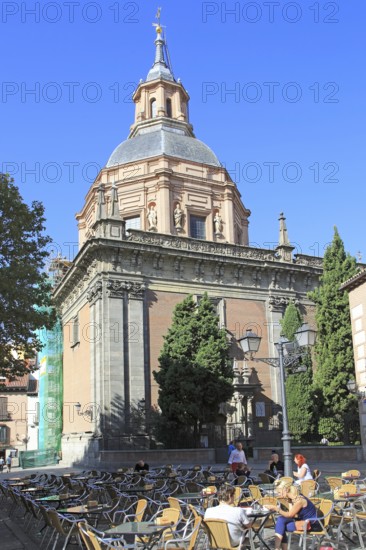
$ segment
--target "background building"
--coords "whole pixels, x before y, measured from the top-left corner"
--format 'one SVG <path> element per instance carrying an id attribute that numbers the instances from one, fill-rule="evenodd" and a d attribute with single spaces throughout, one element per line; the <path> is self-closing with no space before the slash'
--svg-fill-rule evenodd
<path id="1" fill-rule="evenodd" d="M 366 269 L 364 269 L 347 281 L 342 285 L 342 289 L 348 290 L 349 296 L 353 342 L 355 369 L 356 389 L 360 397 L 359 404 L 360 428 L 361 441 L 364 459 L 366 460 Z"/>
<path id="2" fill-rule="evenodd" d="M 227 439 L 235 437 L 274 444 L 280 440 L 280 393 L 277 369 L 245 362 L 236 340 L 250 327 L 263 337 L 261 354 L 268 356 L 275 354 L 274 344 L 280 335 L 279 321 L 287 304 L 292 300 L 299 306 L 306 320 L 314 324 L 314 307 L 305 295 L 318 284 L 322 259 L 299 254 L 293 257 L 284 218 L 281 213 L 279 242 L 275 250 L 249 247 L 248 228 L 249 210 L 245 207 L 235 184 L 214 153 L 203 143 L 195 138 L 189 118 L 189 97 L 182 83 L 176 80 L 169 65 L 161 29 L 157 27 L 155 59 L 145 81 L 141 81 L 133 97 L 135 104 L 135 119 L 127 140 L 118 145 L 90 188 L 83 207 L 77 216 L 80 248 L 76 258 L 56 289 L 54 295 L 62 317 L 64 348 L 63 363 L 64 385 L 63 459 L 72 461 L 105 449 L 125 448 L 143 439 L 136 434 L 134 419 L 137 410 L 146 412 L 156 403 L 158 389 L 151 372 L 158 368 L 158 356 L 171 321 L 173 308 L 190 293 L 198 299 L 206 290 L 214 303 L 222 325 L 231 333 L 235 391 L 232 403 L 221 409 L 222 424 L 227 426 Z"/>
<path id="3" fill-rule="evenodd" d="M 34 450 L 38 448 L 39 399 L 38 398 L 38 373 L 34 372 L 11 380 L 3 377 L 0 380 L 0 456 L 6 457 L 10 452 L 14 457 L 18 457 L 20 451 Z M 29 363 L 35 364 L 35 360 L 26 360 Z"/>

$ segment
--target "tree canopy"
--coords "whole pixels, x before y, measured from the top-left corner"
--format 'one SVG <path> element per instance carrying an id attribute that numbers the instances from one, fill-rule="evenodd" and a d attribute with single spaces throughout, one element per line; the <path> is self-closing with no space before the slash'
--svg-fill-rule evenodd
<path id="1" fill-rule="evenodd" d="M 175 307 L 173 315 L 173 321 L 165 340 L 159 359 L 160 370 L 153 373 L 159 387 L 158 403 L 161 410 L 162 417 L 173 426 L 184 431 L 188 427 L 193 428 L 195 444 L 198 445 L 202 424 L 214 421 L 217 416 L 220 403 L 225 402 L 231 397 L 233 392 L 232 379 L 232 362 L 229 356 L 229 347 L 226 330 L 219 328 L 218 317 L 215 312 L 212 304 L 206 293 L 196 305 L 191 295 Z"/>
<path id="2" fill-rule="evenodd" d="M 347 383 L 350 378 L 354 376 L 354 363 L 351 326 L 348 294 L 340 290 L 340 285 L 356 273 L 356 260 L 345 252 L 344 245 L 336 228 L 334 228 L 334 235 L 332 243 L 326 249 L 320 286 L 308 295 L 316 303 L 317 338 L 316 347 L 317 367 L 314 378 L 314 385 L 319 397 L 321 404 L 319 423 L 319 433 L 331 440 L 348 442 L 358 436 L 354 428 L 358 425 L 357 399 L 348 392 Z"/>
<path id="3" fill-rule="evenodd" d="M 51 290 L 47 275 L 43 270 L 48 253 L 46 248 L 51 239 L 44 234 L 44 206 L 39 202 L 34 200 L 30 206 L 25 204 L 13 180 L 4 174 L 0 174 L 0 375 L 11 378 L 29 371 L 23 359 L 34 356 L 34 351 L 42 348 L 35 331 L 42 328 L 51 329 L 55 321 L 55 315 L 51 305 Z"/>

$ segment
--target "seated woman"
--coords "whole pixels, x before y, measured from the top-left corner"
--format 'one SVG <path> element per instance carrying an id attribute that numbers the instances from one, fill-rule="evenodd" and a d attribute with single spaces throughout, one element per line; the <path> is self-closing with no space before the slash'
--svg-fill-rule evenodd
<path id="1" fill-rule="evenodd" d="M 289 510 L 286 511 L 281 509 L 280 506 L 270 505 L 265 505 L 268 509 L 277 511 L 280 514 L 276 521 L 275 528 L 275 549 L 287 550 L 288 546 L 287 541 L 287 532 L 293 532 L 297 530 L 302 530 L 302 526 L 296 525 L 297 521 L 312 520 L 310 523 L 312 531 L 321 531 L 322 528 L 319 522 L 315 519 L 317 515 L 316 509 L 313 503 L 306 497 L 300 494 L 299 487 L 293 485 L 289 487 L 286 485 L 286 481 L 280 482 L 277 486 L 277 494 L 279 498 L 289 499 Z"/>
<path id="2" fill-rule="evenodd" d="M 294 460 L 298 468 L 297 472 L 293 472 L 293 476 L 297 478 L 296 484 L 301 484 L 303 481 L 308 480 L 312 480 L 313 478 L 309 467 L 306 462 L 306 458 L 302 455 L 300 454 L 296 454 Z"/>

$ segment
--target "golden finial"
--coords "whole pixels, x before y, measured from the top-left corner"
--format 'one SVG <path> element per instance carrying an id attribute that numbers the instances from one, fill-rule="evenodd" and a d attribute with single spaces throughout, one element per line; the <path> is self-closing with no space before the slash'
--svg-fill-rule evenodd
<path id="1" fill-rule="evenodd" d="M 157 34 L 161 34 L 162 32 L 162 28 L 160 22 L 161 7 L 158 7 L 157 12 L 155 18 L 157 19 L 158 23 L 153 23 L 152 25 L 157 28 L 156 29 Z"/>

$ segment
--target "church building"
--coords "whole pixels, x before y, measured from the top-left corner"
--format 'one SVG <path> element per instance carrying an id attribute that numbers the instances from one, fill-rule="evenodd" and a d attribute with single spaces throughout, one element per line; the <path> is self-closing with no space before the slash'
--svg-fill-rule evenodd
<path id="1" fill-rule="evenodd" d="M 278 368 L 245 360 L 237 341 L 250 327 L 263 338 L 259 356 L 276 357 L 275 343 L 280 335 L 280 319 L 290 300 L 298 305 L 306 321 L 313 325 L 315 309 L 306 294 L 317 286 L 322 269 L 322 258 L 296 254 L 288 239 L 284 215 L 280 215 L 279 243 L 275 250 L 250 247 L 248 233 L 249 210 L 244 204 L 236 185 L 213 151 L 195 136 L 189 116 L 189 96 L 181 81 L 175 78 L 170 65 L 162 30 L 158 24 L 155 44 L 155 60 L 145 80 L 140 82 L 134 94 L 135 118 L 127 139 L 117 146 L 89 189 L 83 206 L 78 214 L 79 252 L 53 293 L 63 324 L 64 354 L 63 358 L 64 396 L 62 448 L 64 459 L 72 461 L 103 449 L 125 449 L 136 437 L 136 414 L 144 416 L 144 426 L 140 429 L 142 441 L 151 407 L 157 403 L 158 388 L 151 372 L 158 369 L 158 357 L 171 322 L 174 307 L 191 293 L 198 301 L 205 291 L 214 304 L 222 326 L 227 328 L 233 360 L 235 393 L 231 403 L 221 407 L 220 414 L 228 440 L 240 437 L 255 444 L 280 442 L 280 389 Z"/>

